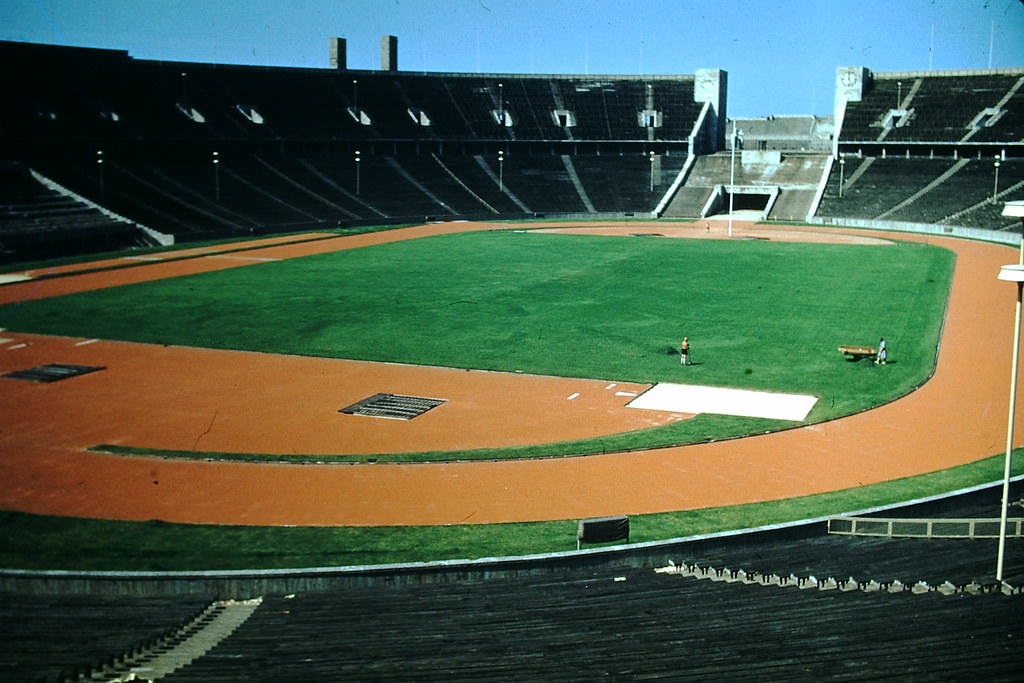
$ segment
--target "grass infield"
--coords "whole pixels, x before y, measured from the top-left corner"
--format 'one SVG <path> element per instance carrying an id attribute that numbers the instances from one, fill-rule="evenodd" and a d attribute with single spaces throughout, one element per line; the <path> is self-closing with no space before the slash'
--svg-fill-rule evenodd
<path id="1" fill-rule="evenodd" d="M 818 421 L 858 411 L 905 394 L 926 380 L 931 373 L 952 271 L 953 253 L 937 247 L 898 242 L 893 246 L 814 245 L 757 241 L 702 241 L 542 234 L 504 230 L 439 236 L 27 302 L 0 309 L 2 325 L 20 331 L 191 346 L 409 363 L 648 383 L 681 380 L 677 351 L 678 339 L 689 335 L 694 364 L 685 370 L 688 383 L 814 394 L 821 398 L 807 421 Z M 783 422 L 707 415 L 663 427 L 588 441 L 458 453 L 374 454 L 376 461 L 398 461 L 554 456 L 681 444 L 759 433 L 790 426 Z M 839 344 L 874 344 L 884 334 L 890 346 L 890 363 L 882 375 L 869 362 L 847 363 L 835 350 Z M 195 454 L 201 457 L 260 459 L 258 454 Z M 162 452 L 169 457 L 189 457 L 189 453 Z"/>

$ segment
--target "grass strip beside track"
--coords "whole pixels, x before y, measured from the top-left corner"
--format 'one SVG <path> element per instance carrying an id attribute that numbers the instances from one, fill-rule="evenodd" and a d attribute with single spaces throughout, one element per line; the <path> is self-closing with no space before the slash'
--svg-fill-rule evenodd
<path id="1" fill-rule="evenodd" d="M 107 571 L 169 571 L 325 567 L 507 556 L 570 550 L 575 549 L 576 520 L 510 524 L 415 527 L 239 527 L 77 519 L 0 511 L 0 567 L 12 569 Z M 726 531 L 826 516 L 925 497 L 1002 479 L 1003 454 L 943 471 L 843 491 L 740 506 L 637 516 L 631 517 L 631 542 L 644 542 Z M 1024 474 L 1023 448 L 1015 452 L 1014 475 Z"/>
<path id="2" fill-rule="evenodd" d="M 37 261 L 0 264 L 0 273 L 31 271 L 44 271 L 50 268 L 61 268 L 60 272 L 49 273 L 43 272 L 34 275 L 33 279 L 37 280 L 130 268 L 145 265 L 150 262 L 143 260 L 131 260 L 139 257 L 167 255 L 159 261 L 170 262 L 237 253 L 266 248 L 265 244 L 250 244 L 255 240 L 260 241 L 277 237 L 286 237 L 292 233 L 272 234 L 265 235 L 180 243 L 170 245 L 104 252 Z M 311 235 L 306 231 L 294 234 L 294 239 L 276 242 L 274 246 L 312 242 L 344 236 L 408 227 L 407 223 L 393 226 L 372 226 L 344 229 L 317 230 L 318 235 Z M 116 265 L 88 266 L 92 262 L 124 260 Z M 83 264 L 81 269 L 67 270 L 64 266 Z M 201 253 L 175 254 L 184 251 L 191 252 L 198 249 L 207 249 Z"/>
<path id="3" fill-rule="evenodd" d="M 217 452 L 150 448 L 103 444 L 92 447 L 90 451 L 120 455 L 214 461 L 305 463 L 413 463 L 519 459 L 561 457 L 630 451 L 716 441 L 791 428 L 795 424 L 787 421 L 704 414 L 691 419 L 652 428 L 591 439 L 537 444 L 515 447 L 450 451 L 362 454 L 276 454 Z"/>

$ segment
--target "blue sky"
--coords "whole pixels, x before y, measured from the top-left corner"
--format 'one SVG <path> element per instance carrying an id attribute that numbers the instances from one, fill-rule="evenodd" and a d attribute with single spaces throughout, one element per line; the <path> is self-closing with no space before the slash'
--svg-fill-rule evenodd
<path id="1" fill-rule="evenodd" d="M 831 112 L 836 66 L 858 65 L 881 71 L 1024 66 L 1024 0 L 576 0 L 0 0 L 0 39 L 127 50 L 134 58 L 280 66 L 326 67 L 330 36 L 347 38 L 349 68 L 375 69 L 380 67 L 379 40 L 385 34 L 399 36 L 399 69 L 414 71 L 588 74 L 693 74 L 697 68 L 721 68 L 730 72 L 729 114 L 740 117 Z"/>

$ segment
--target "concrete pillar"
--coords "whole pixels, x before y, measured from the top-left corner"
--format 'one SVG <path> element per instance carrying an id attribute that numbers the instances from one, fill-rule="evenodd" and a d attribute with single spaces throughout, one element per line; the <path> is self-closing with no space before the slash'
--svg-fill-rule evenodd
<path id="1" fill-rule="evenodd" d="M 845 115 L 846 102 L 858 102 L 862 101 L 865 89 L 871 78 L 869 70 L 864 67 L 838 67 L 836 74 L 836 87 L 834 101 L 834 118 L 833 157 L 838 158 L 838 147 Z"/>
<path id="2" fill-rule="evenodd" d="M 343 70 L 347 69 L 347 44 L 344 38 L 333 37 L 329 39 L 329 66 L 334 69 Z"/>
<path id="3" fill-rule="evenodd" d="M 381 37 L 381 69 L 385 71 L 398 71 L 398 39 L 394 36 L 386 35 Z"/>
<path id="4" fill-rule="evenodd" d="M 697 69 L 695 75 L 694 102 L 711 102 L 711 119 L 708 123 L 708 141 L 712 151 L 724 149 L 727 132 L 727 113 L 728 75 L 726 71 L 719 69 Z"/>

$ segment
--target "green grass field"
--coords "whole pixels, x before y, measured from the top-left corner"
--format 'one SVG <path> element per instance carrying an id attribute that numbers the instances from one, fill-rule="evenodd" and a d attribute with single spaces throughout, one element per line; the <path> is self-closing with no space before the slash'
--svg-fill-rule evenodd
<path id="1" fill-rule="evenodd" d="M 955 257 L 944 249 L 907 243 L 890 246 L 813 245 L 752 241 L 702 241 L 537 234 L 514 230 L 440 236 L 22 303 L 0 308 L 0 326 L 19 331 L 158 343 L 499 370 L 637 382 L 673 381 L 815 394 L 822 398 L 808 419 L 821 420 L 860 410 L 903 395 L 926 380 L 932 370 Z M 0 565 L 64 568 L 201 568 L 307 566 L 469 557 L 568 549 L 572 522 L 476 527 L 302 530 L 254 529 L 50 519 L 10 513 L 0 518 L 0 530 L 7 541 Z M 650 540 L 792 519 L 887 502 L 989 480 L 990 472 L 967 468 L 959 475 L 932 475 L 858 493 L 847 492 L 771 506 L 640 517 L 634 540 Z M 470 457 L 536 457 L 702 441 L 781 428 L 789 423 L 703 415 L 674 425 L 587 442 L 542 445 L 527 449 L 424 455 L 431 459 Z M 883 334 L 890 343 L 892 363 L 885 368 L 845 361 L 835 348 L 840 344 L 875 344 Z M 682 334 L 691 337 L 694 366 L 680 369 L 676 349 Z M 417 459 L 416 454 L 384 454 L 399 459 Z M 117 551 L 127 537 L 132 552 Z"/>
<path id="2" fill-rule="evenodd" d="M 28 302 L 0 310 L 2 326 L 22 331 L 193 346 L 410 363 L 649 383 L 671 381 L 815 394 L 821 399 L 809 419 L 818 420 L 855 411 L 906 393 L 930 375 L 952 270 L 953 254 L 940 248 L 900 243 L 896 246 L 811 245 L 757 241 L 703 241 L 560 235 L 497 231 L 434 237 Z M 867 363 L 846 363 L 835 348 L 840 344 L 875 344 L 881 335 L 888 337 L 892 362 L 882 375 Z M 680 369 L 675 349 L 684 333 L 691 338 L 694 366 Z M 732 423 L 710 439 L 777 427 L 752 420 L 745 426 Z M 709 438 L 706 429 L 692 435 L 673 435 L 673 442 Z"/>

